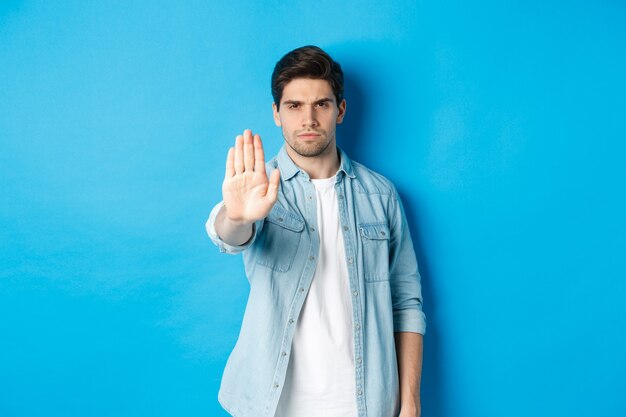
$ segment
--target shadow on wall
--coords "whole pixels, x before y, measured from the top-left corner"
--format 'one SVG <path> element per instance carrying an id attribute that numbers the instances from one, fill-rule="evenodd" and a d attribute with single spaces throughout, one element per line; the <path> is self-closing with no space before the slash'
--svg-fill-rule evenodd
<path id="1" fill-rule="evenodd" d="M 424 358 L 421 388 L 422 414 L 426 417 L 451 417 L 446 406 L 446 397 L 443 391 L 447 383 L 442 379 L 444 375 L 440 352 L 442 347 L 436 311 L 436 296 L 430 284 L 430 275 L 424 247 L 426 245 L 417 227 L 418 221 L 419 204 L 414 205 L 413 202 L 418 201 L 418 196 L 405 194 L 402 189 L 399 189 L 409 225 L 418 262 L 422 285 L 422 295 L 424 299 L 424 309 L 427 319 L 427 331 L 424 341 Z M 358 74 L 345 72 L 345 95 L 347 102 L 347 108 L 346 117 L 342 124 L 338 126 L 338 143 L 353 160 L 364 163 L 367 167 L 369 161 L 374 158 L 360 140 L 362 136 L 364 123 L 370 116 L 369 98 L 363 82 L 359 82 Z"/>

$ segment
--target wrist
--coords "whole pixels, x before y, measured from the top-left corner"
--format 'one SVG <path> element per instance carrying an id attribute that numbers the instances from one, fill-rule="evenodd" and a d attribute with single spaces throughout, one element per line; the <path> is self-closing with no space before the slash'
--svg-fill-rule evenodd
<path id="1" fill-rule="evenodd" d="M 246 227 L 251 225 L 255 222 L 253 221 L 249 221 L 241 219 L 235 219 L 231 218 L 226 212 L 225 219 L 232 226 L 239 228 Z"/>
<path id="2" fill-rule="evenodd" d="M 399 417 L 420 417 L 421 415 L 421 410 L 419 407 L 415 408 L 408 408 L 402 407 L 400 411 Z"/>
<path id="3" fill-rule="evenodd" d="M 402 401 L 401 404 L 401 414 L 404 415 L 419 415 L 421 410 L 421 407 L 419 399 L 415 400 L 417 401 Z"/>
<path id="4" fill-rule="evenodd" d="M 231 216 L 226 205 L 223 205 L 221 210 L 223 215 L 223 220 L 229 224 L 229 226 L 239 228 L 245 227 L 250 225 L 254 223 L 254 221 L 245 220 L 240 217 L 235 217 Z"/>

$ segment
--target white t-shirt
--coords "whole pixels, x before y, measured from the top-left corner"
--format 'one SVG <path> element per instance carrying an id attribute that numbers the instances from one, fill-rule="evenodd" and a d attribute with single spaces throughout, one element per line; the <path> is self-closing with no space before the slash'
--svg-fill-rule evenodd
<path id="1" fill-rule="evenodd" d="M 354 364 L 351 299 L 343 236 L 340 227 L 338 203 L 334 186 L 336 177 L 325 179 L 311 180 L 315 186 L 317 195 L 317 220 L 320 239 L 320 249 L 316 270 L 296 326 L 286 377 L 275 417 L 342 417 L 357 416 Z"/>

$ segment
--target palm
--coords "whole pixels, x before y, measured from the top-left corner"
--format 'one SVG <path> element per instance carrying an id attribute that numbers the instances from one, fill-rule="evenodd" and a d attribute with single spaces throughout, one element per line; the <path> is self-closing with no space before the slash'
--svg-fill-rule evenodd
<path id="1" fill-rule="evenodd" d="M 267 191 L 269 183 L 267 176 L 265 172 L 261 173 L 254 172 L 250 173 L 245 172 L 229 178 L 225 178 L 222 186 L 223 198 L 225 204 L 230 218 L 234 220 L 243 220 L 254 221 L 265 217 L 269 212 L 274 203 L 267 199 Z"/>
<path id="2" fill-rule="evenodd" d="M 276 202 L 279 180 L 278 170 L 273 171 L 269 180 L 265 170 L 264 152 L 259 135 L 252 136 L 251 131 L 245 130 L 243 136 L 237 136 L 235 147 L 229 150 L 226 167 L 226 173 L 222 187 L 223 198 L 228 217 L 232 220 L 249 223 L 265 218 Z"/>

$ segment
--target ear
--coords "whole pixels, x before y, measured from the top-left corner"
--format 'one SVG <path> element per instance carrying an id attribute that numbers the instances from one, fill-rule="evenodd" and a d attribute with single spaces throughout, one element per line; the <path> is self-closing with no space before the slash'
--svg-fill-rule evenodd
<path id="1" fill-rule="evenodd" d="M 346 101 L 347 100 L 343 99 L 342 100 L 338 107 L 338 113 L 336 121 L 337 124 L 341 124 L 345 115 L 346 109 Z"/>
<path id="2" fill-rule="evenodd" d="M 280 127 L 281 125 L 281 123 L 278 109 L 277 108 L 276 103 L 273 102 L 272 104 L 273 112 L 273 116 L 275 124 L 275 125 Z"/>

